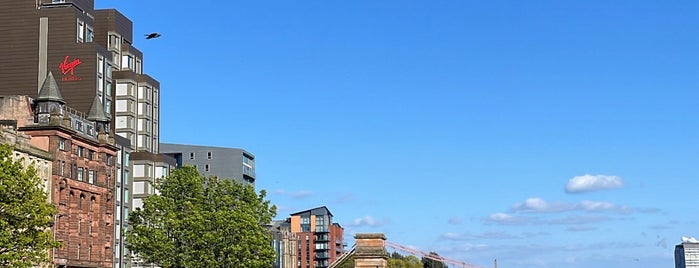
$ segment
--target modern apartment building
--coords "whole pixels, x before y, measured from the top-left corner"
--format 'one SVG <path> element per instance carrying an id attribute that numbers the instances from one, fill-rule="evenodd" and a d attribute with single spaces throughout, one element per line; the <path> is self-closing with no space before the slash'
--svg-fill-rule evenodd
<path id="1" fill-rule="evenodd" d="M 55 75 L 55 84 L 62 89 L 62 100 L 78 113 L 88 114 L 98 99 L 108 123 L 104 131 L 113 135 L 115 131 L 126 139 L 116 139 L 119 150 L 121 168 L 117 172 L 118 180 L 111 181 L 117 191 L 115 195 L 121 200 L 115 204 L 114 231 L 114 257 L 115 267 L 130 267 L 129 254 L 124 250 L 122 229 L 128 230 L 127 222 L 129 211 L 134 208 L 131 198 L 133 161 L 128 161 L 133 152 L 154 154 L 145 156 L 141 154 L 139 159 L 144 169 L 171 166 L 171 159 L 164 162 L 147 162 L 151 159 L 166 159 L 157 155 L 159 140 L 159 82 L 143 72 L 143 53 L 134 47 L 132 22 L 115 9 L 95 10 L 93 0 L 38 0 L 30 1 L 0 0 L 0 23 L 4 38 L 0 45 L 0 56 L 5 67 L 0 69 L 0 92 L 35 97 L 48 73 Z M 139 178 L 142 182 L 152 182 L 157 174 L 153 171 Z"/>
<path id="2" fill-rule="evenodd" d="M 31 137 L 30 143 L 37 148 L 50 153 L 52 161 L 51 192 L 52 203 L 56 205 L 59 213 L 54 221 L 53 232 L 56 240 L 63 242 L 63 246 L 51 252 L 52 265 L 56 267 L 112 267 L 113 263 L 112 247 L 114 231 L 113 225 L 114 205 L 114 183 L 115 172 L 114 161 L 118 150 L 113 135 L 108 132 L 109 122 L 100 99 L 95 97 L 88 113 L 82 113 L 65 105 L 61 92 L 51 72 L 49 72 L 36 98 L 23 95 L 13 95 L 0 98 L 0 120 L 17 120 L 17 130 Z"/>
<path id="3" fill-rule="evenodd" d="M 161 153 L 170 155 L 176 159 L 178 166 L 185 165 L 191 165 L 196 167 L 200 174 L 207 176 L 215 176 L 219 178 L 223 178 L 234 179 L 241 183 L 250 184 L 254 186 L 255 180 L 255 159 L 254 155 L 242 149 L 205 146 L 164 143 L 160 143 L 160 150 Z"/>
<path id="4" fill-rule="evenodd" d="M 291 214 L 289 219 L 291 231 L 296 234 L 297 242 L 297 267 L 306 268 L 322 268 L 327 267 L 341 255 L 344 250 L 344 244 L 343 237 L 344 229 L 338 224 L 332 221 L 333 216 L 327 207 L 323 206 Z"/>
<path id="5" fill-rule="evenodd" d="M 699 268 L 699 241 L 693 237 L 691 238 L 683 237 L 681 244 L 676 245 L 675 250 L 675 268 Z"/>

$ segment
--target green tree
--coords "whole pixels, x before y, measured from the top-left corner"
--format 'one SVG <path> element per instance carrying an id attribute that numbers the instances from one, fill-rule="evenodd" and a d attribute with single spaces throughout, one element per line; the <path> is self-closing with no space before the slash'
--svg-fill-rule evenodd
<path id="1" fill-rule="evenodd" d="M 274 251 L 271 245 L 271 236 L 263 224 L 269 223 L 276 214 L 276 206 L 270 206 L 270 202 L 264 199 L 266 195 L 264 189 L 258 196 L 252 185 L 244 185 L 231 180 L 201 176 L 193 166 L 186 166 L 172 172 L 170 176 L 155 183 L 155 187 L 161 194 L 146 197 L 143 202 L 143 209 L 138 209 L 133 212 L 128 220 L 133 228 L 126 234 L 127 248 L 146 261 L 164 268 L 199 267 L 213 267 L 248 268 L 271 267 L 274 259 Z"/>
<path id="2" fill-rule="evenodd" d="M 422 262 L 414 255 L 410 255 L 404 256 L 394 251 L 390 256 L 388 260 L 388 268 L 422 268 L 423 266 Z"/>
<path id="3" fill-rule="evenodd" d="M 61 245 L 53 240 L 50 229 L 53 217 L 57 212 L 55 206 L 49 203 L 41 182 L 34 168 L 30 166 L 26 168 L 18 161 L 12 161 L 12 147 L 5 144 L 0 144 L 0 267 L 32 267 L 49 261 L 48 251 Z"/>
<path id="4" fill-rule="evenodd" d="M 435 260 L 423 257 L 422 259 L 423 267 L 426 268 L 448 268 L 448 266 L 444 263 L 440 261 Z M 439 258 L 439 255 L 435 252 L 430 252 L 429 255 Z"/>

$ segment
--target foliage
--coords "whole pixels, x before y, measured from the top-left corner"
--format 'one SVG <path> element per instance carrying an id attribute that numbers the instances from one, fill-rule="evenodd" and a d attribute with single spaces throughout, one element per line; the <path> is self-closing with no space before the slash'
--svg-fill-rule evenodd
<path id="1" fill-rule="evenodd" d="M 448 266 L 444 263 L 443 262 L 430 259 L 423 257 L 421 261 L 422 261 L 423 265 L 424 268 L 448 268 Z M 430 252 L 429 254 L 432 256 L 439 257 L 439 255 L 435 252 Z"/>
<path id="2" fill-rule="evenodd" d="M 422 268 L 423 266 L 422 262 L 414 255 L 410 255 L 404 256 L 394 251 L 390 256 L 388 260 L 388 268 Z"/>
<path id="3" fill-rule="evenodd" d="M 201 176 L 193 166 L 186 166 L 172 172 L 170 176 L 157 182 L 154 186 L 161 194 L 145 197 L 142 209 L 138 209 L 133 212 L 128 220 L 133 229 L 126 234 L 127 248 L 138 255 L 146 262 L 155 264 L 164 268 L 195 267 L 271 267 L 274 259 L 274 251 L 271 245 L 271 236 L 263 224 L 269 223 L 276 213 L 276 207 L 264 200 L 266 193 L 263 189 L 258 196 L 252 185 L 243 185 L 232 180 Z"/>
<path id="4" fill-rule="evenodd" d="M 50 229 L 54 215 L 57 213 L 57 209 L 48 200 L 40 179 L 37 175 L 35 169 L 31 166 L 24 168 L 21 162 L 12 160 L 12 147 L 3 143 L 0 147 L 0 267 L 33 267 L 49 261 L 48 251 L 61 245 L 53 240 Z"/>

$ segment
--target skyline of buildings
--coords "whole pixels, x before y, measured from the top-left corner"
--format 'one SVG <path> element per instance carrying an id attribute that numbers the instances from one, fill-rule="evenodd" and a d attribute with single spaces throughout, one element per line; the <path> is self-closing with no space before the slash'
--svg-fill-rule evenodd
<path id="1" fill-rule="evenodd" d="M 9 142 L 27 137 L 41 146 L 23 146 L 15 150 L 18 155 L 36 160 L 36 156 L 27 154 L 31 148 L 51 154 L 54 181 L 45 185 L 60 212 L 53 230 L 56 237 L 67 243 L 52 256 L 52 263 L 59 267 L 153 267 L 131 256 L 124 244 L 124 233 L 129 230 L 128 218 L 131 211 L 142 206 L 144 198 L 157 192 L 152 185 L 156 179 L 167 176 L 172 169 L 183 164 L 182 157 L 175 159 L 176 153 L 160 154 L 160 82 L 143 72 L 143 53 L 133 46 L 133 23 L 116 9 L 95 9 L 95 0 L 57 0 L 17 1 L 1 0 L 0 22 L 10 41 L 0 43 L 0 55 L 8 68 L 0 68 L 0 93 L 3 97 L 2 118 L 5 136 L 14 131 L 18 133 Z M 202 174 L 229 177 L 254 185 L 255 177 L 254 155 L 242 149 L 210 147 L 208 161 L 199 168 Z M 41 132 L 30 127 L 37 124 L 68 128 L 82 135 Z M 98 220 L 94 209 L 105 210 L 109 217 Z M 102 145 L 90 140 L 99 136 L 105 139 Z M 83 205 L 90 203 L 89 210 L 83 212 Z M 38 160 L 37 168 L 45 169 Z M 195 163 L 185 158 L 184 163 Z M 33 111 L 23 111 L 29 106 Z"/>

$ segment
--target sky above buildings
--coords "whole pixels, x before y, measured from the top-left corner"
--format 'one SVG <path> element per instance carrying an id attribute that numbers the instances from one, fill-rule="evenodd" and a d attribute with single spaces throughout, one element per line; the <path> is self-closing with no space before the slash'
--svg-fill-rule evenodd
<path id="1" fill-rule="evenodd" d="M 348 244 L 354 233 L 383 232 L 393 242 L 489 268 L 497 257 L 499 267 L 672 267 L 673 249 L 683 236 L 699 236 L 699 216 L 695 201 L 699 187 L 699 49 L 699 2 L 695 1 L 319 1 L 207 1 L 185 2 L 96 0 L 97 8 L 117 8 L 134 22 L 134 45 L 144 52 L 144 70 L 161 82 L 161 136 L 163 142 L 242 148 L 256 154 L 257 188 L 266 190 L 281 219 L 294 212 L 325 205 L 345 229 Z M 146 40 L 145 33 L 160 32 L 161 38 Z"/>

